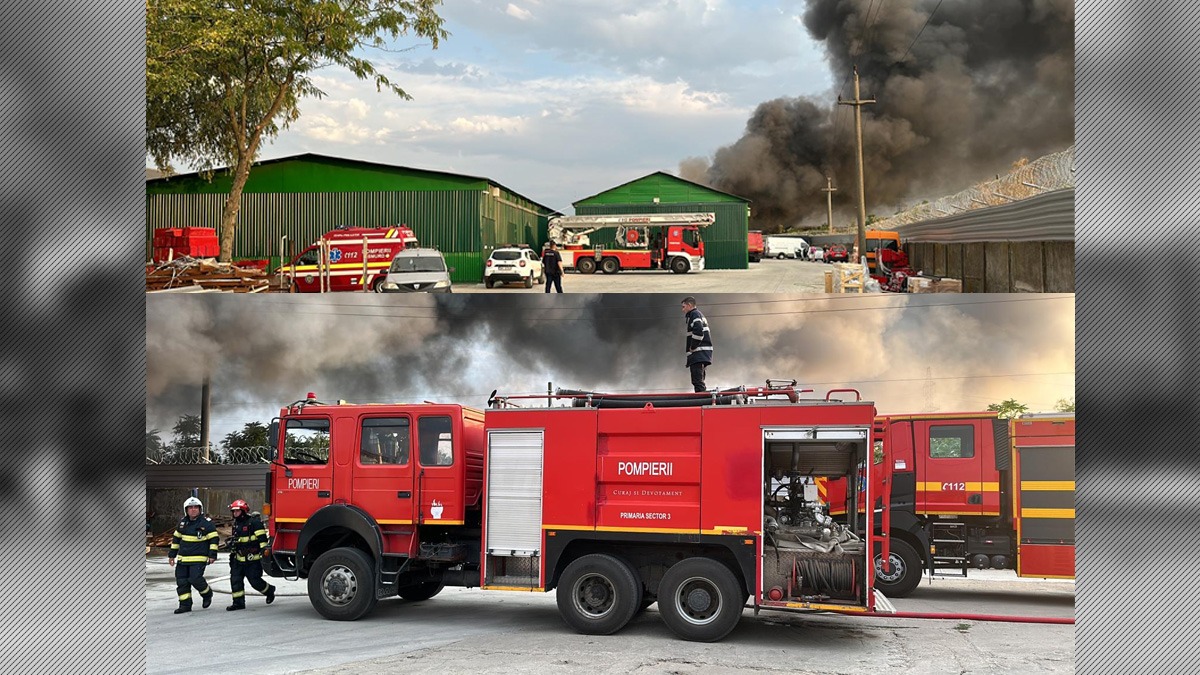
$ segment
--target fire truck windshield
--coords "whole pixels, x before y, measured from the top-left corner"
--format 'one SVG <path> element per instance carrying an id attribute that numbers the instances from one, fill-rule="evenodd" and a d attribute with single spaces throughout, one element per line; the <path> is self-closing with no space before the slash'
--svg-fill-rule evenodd
<path id="1" fill-rule="evenodd" d="M 284 464 L 328 464 L 330 448 L 330 424 L 328 419 L 288 419 L 287 424 L 287 432 L 284 451 Z"/>
<path id="2" fill-rule="evenodd" d="M 696 246 L 701 240 L 699 230 L 695 228 L 685 228 L 683 231 L 683 241 L 690 246 Z"/>

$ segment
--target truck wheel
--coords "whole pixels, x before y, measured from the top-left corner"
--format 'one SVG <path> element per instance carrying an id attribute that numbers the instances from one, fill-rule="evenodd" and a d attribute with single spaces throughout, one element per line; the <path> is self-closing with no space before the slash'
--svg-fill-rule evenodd
<path id="1" fill-rule="evenodd" d="M 781 252 L 777 254 L 777 259 L 782 260 L 786 259 L 787 255 L 785 253 Z"/>
<path id="2" fill-rule="evenodd" d="M 308 595 L 315 609 L 327 619 L 346 621 L 356 620 L 368 614 L 376 605 L 375 578 L 372 562 L 365 553 L 358 549 L 349 547 L 341 547 L 325 552 L 318 557 L 308 575 Z"/>
<path id="3" fill-rule="evenodd" d="M 658 600 L 659 610 L 664 622 L 677 636 L 690 641 L 714 642 L 723 638 L 736 626 L 741 617 L 745 594 L 734 574 L 719 562 L 706 558 L 692 557 L 677 563 L 666 572 L 660 584 Z"/>
<path id="4" fill-rule="evenodd" d="M 370 287 L 372 292 L 377 293 L 383 293 L 382 286 L 386 280 L 386 276 L 377 276 L 371 283 Z"/>
<path id="5" fill-rule="evenodd" d="M 690 263 L 686 258 L 680 257 L 671 258 L 670 264 L 670 268 L 672 272 L 679 274 L 687 273 L 690 269 Z"/>
<path id="6" fill-rule="evenodd" d="M 608 636 L 626 625 L 634 615 L 642 598 L 642 587 L 632 569 L 618 558 L 605 554 L 589 554 L 581 557 L 569 564 L 563 573 L 557 588 L 557 604 L 561 615 L 568 625 L 583 634 Z"/>
<path id="7" fill-rule="evenodd" d="M 604 258 L 601 263 L 601 271 L 605 274 L 614 274 L 618 272 L 620 267 L 619 261 L 615 258 Z"/>
<path id="8" fill-rule="evenodd" d="M 443 590 L 444 584 L 439 581 L 431 581 L 413 585 L 400 587 L 398 590 L 398 596 L 409 601 L 420 601 L 427 600 L 435 596 Z"/>
<path id="9" fill-rule="evenodd" d="M 920 582 L 922 574 L 921 559 L 916 550 L 907 542 L 893 537 L 889 544 L 889 560 L 893 568 L 886 574 L 882 568 L 882 558 L 879 552 L 875 552 L 874 561 L 876 575 L 875 586 L 888 597 L 905 597 L 915 589 Z"/>
<path id="10" fill-rule="evenodd" d="M 592 258 L 582 258 L 576 261 L 576 268 L 579 273 L 584 274 L 593 274 L 596 269 L 596 261 Z"/>
<path id="11" fill-rule="evenodd" d="M 533 277 L 532 273 L 524 278 L 524 284 L 525 288 L 533 288 Z"/>

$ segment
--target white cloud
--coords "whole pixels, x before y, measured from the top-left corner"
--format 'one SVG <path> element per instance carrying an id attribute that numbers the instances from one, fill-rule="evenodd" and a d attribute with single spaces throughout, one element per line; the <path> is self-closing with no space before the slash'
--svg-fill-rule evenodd
<path id="1" fill-rule="evenodd" d="M 511 3 L 506 6 L 505 13 L 508 15 L 522 21 L 528 21 L 533 17 L 532 13 Z"/>

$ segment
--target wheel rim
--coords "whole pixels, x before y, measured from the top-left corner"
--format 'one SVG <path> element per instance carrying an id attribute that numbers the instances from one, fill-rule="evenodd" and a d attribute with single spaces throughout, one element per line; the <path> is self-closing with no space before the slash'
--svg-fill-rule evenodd
<path id="1" fill-rule="evenodd" d="M 903 578 L 905 571 L 905 565 L 902 557 L 893 552 L 889 552 L 888 560 L 891 564 L 891 572 L 887 573 L 883 571 L 882 556 L 875 556 L 875 570 L 877 579 L 886 583 L 894 583 Z"/>
<path id="2" fill-rule="evenodd" d="M 335 565 L 326 571 L 321 581 L 321 589 L 324 596 L 330 603 L 341 606 L 352 602 L 356 595 L 358 589 L 357 578 L 351 569 L 343 565 Z"/>
<path id="3" fill-rule="evenodd" d="M 610 580 L 599 574 L 590 574 L 582 577 L 574 584 L 572 596 L 575 609 L 581 614 L 591 619 L 600 619 L 612 612 L 615 605 L 616 595 L 615 588 Z"/>
<path id="4" fill-rule="evenodd" d="M 686 621 L 691 624 L 700 626 L 709 624 L 717 618 L 724 604 L 721 592 L 711 581 L 702 577 L 693 577 L 684 581 L 679 587 L 674 599 L 676 608 L 680 616 Z"/>

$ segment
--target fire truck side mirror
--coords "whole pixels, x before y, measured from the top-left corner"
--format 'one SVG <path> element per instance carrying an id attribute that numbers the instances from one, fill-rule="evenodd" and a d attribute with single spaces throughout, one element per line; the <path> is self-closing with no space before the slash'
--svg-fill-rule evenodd
<path id="1" fill-rule="evenodd" d="M 277 417 L 270 422 L 267 437 L 268 435 L 268 446 L 274 451 L 278 451 L 278 445 L 279 421 Z"/>

